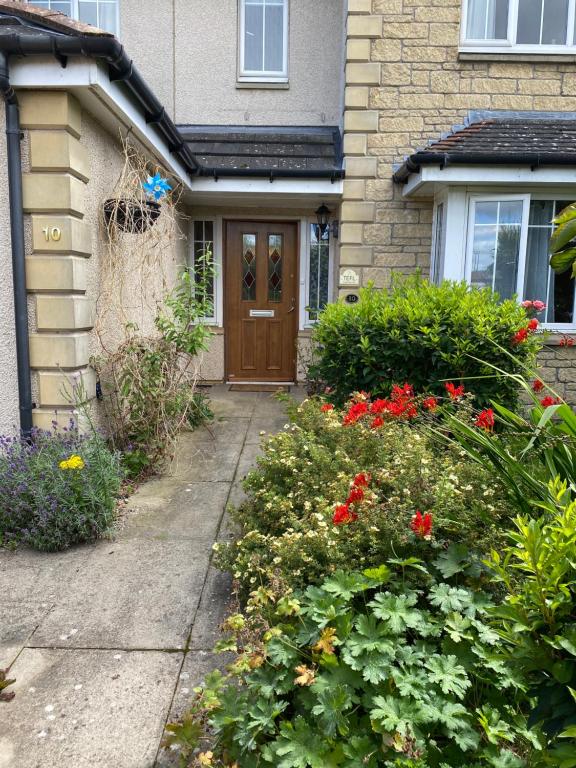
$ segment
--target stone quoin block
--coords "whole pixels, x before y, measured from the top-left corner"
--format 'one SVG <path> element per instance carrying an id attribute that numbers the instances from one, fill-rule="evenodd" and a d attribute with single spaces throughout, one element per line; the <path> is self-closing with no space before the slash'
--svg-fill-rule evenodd
<path id="1" fill-rule="evenodd" d="M 20 110 L 21 127 L 32 129 L 65 129 L 78 139 L 81 134 L 81 109 L 79 104 L 71 94 L 63 91 L 18 91 Z"/>
<path id="2" fill-rule="evenodd" d="M 47 213 L 52 212 L 83 216 L 85 211 L 85 195 L 86 185 L 74 176 L 67 174 L 45 173 L 27 173 L 22 176 L 23 184 L 23 203 L 25 212 Z"/>
<path id="3" fill-rule="evenodd" d="M 90 329 L 94 326 L 95 316 L 95 306 L 94 301 L 83 296 L 54 296 L 38 295 L 36 301 L 36 313 L 38 330 L 83 330 Z"/>
<path id="4" fill-rule="evenodd" d="M 85 182 L 89 180 L 90 172 L 88 155 L 86 150 L 75 137 L 64 131 L 30 131 L 30 171 L 70 173 Z"/>
<path id="5" fill-rule="evenodd" d="M 378 164 L 378 158 L 369 156 L 371 157 L 358 157 L 346 158 L 346 176 L 349 178 L 374 178 L 377 176 Z"/>
<path id="6" fill-rule="evenodd" d="M 361 156 L 366 155 L 367 149 L 367 136 L 364 134 L 355 134 L 349 133 L 344 135 L 343 143 L 344 155 L 359 155 Z M 347 197 L 346 193 L 344 193 L 344 197 Z"/>
<path id="7" fill-rule="evenodd" d="M 87 224 L 80 220 L 71 216 L 32 215 L 32 245 L 34 253 L 70 253 L 89 256 L 91 252 L 91 232 Z"/>
<path id="8" fill-rule="evenodd" d="M 66 374 L 61 372 L 45 371 L 38 372 L 38 384 L 40 403 L 42 407 L 53 407 L 70 406 L 85 398 L 90 399 L 94 397 L 96 389 L 96 375 L 93 369 L 88 368 Z"/>
<path id="9" fill-rule="evenodd" d="M 347 35 L 351 38 L 380 38 L 382 34 L 383 25 L 381 16 L 361 15 L 349 15 L 347 26 Z"/>
<path id="10" fill-rule="evenodd" d="M 89 361 L 89 341 L 90 337 L 88 333 L 59 334 L 31 333 L 30 338 L 30 359 L 32 368 L 65 369 L 74 369 L 86 367 Z"/>
<path id="11" fill-rule="evenodd" d="M 346 85 L 380 85 L 380 65 L 377 63 L 348 63 L 346 66 Z"/>
<path id="12" fill-rule="evenodd" d="M 53 256 L 31 256 L 26 258 L 26 282 L 28 291 L 36 293 L 45 291 L 52 292 L 85 292 L 87 287 L 87 262 L 83 258 L 68 256 L 59 257 Z"/>

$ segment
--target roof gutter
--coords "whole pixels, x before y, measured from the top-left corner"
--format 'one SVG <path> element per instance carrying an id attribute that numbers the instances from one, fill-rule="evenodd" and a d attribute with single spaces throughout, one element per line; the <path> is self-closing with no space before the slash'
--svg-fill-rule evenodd
<path id="1" fill-rule="evenodd" d="M 65 67 L 68 56 L 85 56 L 101 60 L 108 65 L 110 81 L 122 81 L 142 108 L 147 124 L 154 124 L 158 132 L 166 142 L 171 153 L 176 156 L 192 176 L 197 174 L 200 166 L 175 125 L 160 102 L 149 87 L 119 41 L 113 37 L 86 35 L 67 36 L 56 33 L 41 33 L 30 35 L 12 33 L 0 36 L 0 50 L 5 57 L 12 56 L 54 55 Z"/>
<path id="2" fill-rule="evenodd" d="M 393 175 L 393 182 L 400 184 L 406 183 L 412 173 L 418 173 L 423 165 L 439 165 L 441 169 L 451 165 L 528 165 L 533 170 L 545 166 L 576 166 L 576 155 L 572 153 L 560 153 L 554 155 L 550 153 L 524 152 L 510 153 L 506 155 L 486 153 L 451 153 L 417 152 L 406 159 L 402 166 Z"/>
<path id="3" fill-rule="evenodd" d="M 33 406 L 31 384 L 26 280 L 25 269 L 25 238 L 24 233 L 21 152 L 21 135 L 18 100 L 9 80 L 9 63 L 7 55 L 0 51 L 0 88 L 6 107 L 7 160 L 11 238 L 16 347 L 20 427 L 21 433 L 26 437 L 30 436 L 33 424 L 32 415 Z"/>

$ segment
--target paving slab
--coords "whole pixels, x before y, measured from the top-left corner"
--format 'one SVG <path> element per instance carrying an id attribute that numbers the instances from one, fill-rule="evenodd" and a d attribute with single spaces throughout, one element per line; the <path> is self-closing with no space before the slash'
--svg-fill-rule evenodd
<path id="1" fill-rule="evenodd" d="M 260 444 L 268 438 L 284 429 L 284 426 L 288 423 L 288 419 L 286 415 L 281 413 L 275 416 L 270 416 L 262 418 L 253 418 L 250 423 L 246 439 L 246 444 Z"/>
<path id="2" fill-rule="evenodd" d="M 238 443 L 243 444 L 250 421 L 250 417 L 246 416 L 235 418 L 225 417 L 218 417 L 207 426 L 199 428 L 188 435 L 190 442 L 196 444 L 200 443 L 225 442 L 233 444 Z"/>
<path id="3" fill-rule="evenodd" d="M 66 595 L 65 601 L 58 603 L 47 616 L 33 635 L 29 644 L 33 647 L 155 649 L 184 649 L 202 592 L 210 555 L 209 547 L 203 542 L 195 550 L 189 541 L 151 541 L 144 539 L 130 539 L 100 545 L 90 556 L 90 566 L 84 575 L 81 585 Z"/>
<path id="4" fill-rule="evenodd" d="M 242 444 L 217 441 L 210 443 L 193 443 L 186 434 L 179 443 L 176 458 L 169 471 L 172 477 L 185 480 L 189 482 L 231 482 L 234 477 L 239 456 L 242 448 Z"/>
<path id="5" fill-rule="evenodd" d="M 220 628 L 228 613 L 232 586 L 232 580 L 229 574 L 222 572 L 211 566 L 208 573 L 199 608 L 192 630 L 189 642 L 189 650 L 211 650 L 220 637 Z"/>
<path id="6" fill-rule="evenodd" d="M 16 697 L 9 705 L 2 705 L 2 717 L 0 721 L 0 768 L 146 768 L 153 766 L 182 661 L 182 655 L 157 652 L 143 652 L 25 649 L 11 670 L 16 679 Z"/>
<path id="7" fill-rule="evenodd" d="M 204 550 L 209 547 L 216 536 L 222 515 L 227 502 L 230 489 L 230 482 L 194 483 L 184 483 L 180 480 L 171 477 L 173 488 L 163 487 L 158 495 L 150 495 L 149 491 L 138 492 L 131 497 L 128 510 L 124 517 L 122 533 L 123 538 L 144 537 L 167 541 L 172 540 L 180 541 L 190 540 L 198 546 L 201 542 Z"/>
<path id="8" fill-rule="evenodd" d="M 13 602 L 5 600 L 0 595 L 0 669 L 6 669 L 13 663 L 43 619 L 52 607 L 51 603 L 28 602 Z"/>
<path id="9" fill-rule="evenodd" d="M 83 546 L 59 553 L 42 553 L 23 548 L 13 552 L 0 550 L 0 595 L 5 599 L 13 601 L 45 602 L 55 602 L 63 597 L 72 585 L 81 581 L 87 565 L 87 556 L 92 548 Z"/>

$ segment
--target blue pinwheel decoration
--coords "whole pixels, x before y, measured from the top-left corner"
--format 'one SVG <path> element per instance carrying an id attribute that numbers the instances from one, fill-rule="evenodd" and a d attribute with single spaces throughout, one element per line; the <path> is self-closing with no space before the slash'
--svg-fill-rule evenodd
<path id="1" fill-rule="evenodd" d="M 152 198 L 157 202 L 167 195 L 172 188 L 165 177 L 164 179 L 159 173 L 148 177 L 147 182 L 143 182 L 142 186 L 148 197 Z"/>

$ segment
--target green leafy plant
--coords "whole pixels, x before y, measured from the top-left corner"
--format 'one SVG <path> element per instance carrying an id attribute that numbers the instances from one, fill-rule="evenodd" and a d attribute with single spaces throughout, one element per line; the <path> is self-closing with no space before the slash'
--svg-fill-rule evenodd
<path id="1" fill-rule="evenodd" d="M 572 269 L 572 277 L 576 277 L 576 203 L 573 203 L 562 210 L 553 221 L 555 228 L 550 240 L 550 252 L 551 254 L 550 265 L 558 275 Z"/>
<path id="2" fill-rule="evenodd" d="M 292 768 L 416 767 L 421 768 L 518 768 L 530 764 L 530 755 L 541 747 L 537 733 L 528 731 L 523 709 L 525 703 L 524 684 L 520 676 L 509 675 L 499 659 L 503 643 L 486 622 L 492 599 L 484 592 L 438 578 L 438 570 L 414 558 L 358 573 L 336 572 L 321 584 L 296 595 L 265 595 L 261 589 L 254 598 L 266 615 L 265 628 L 256 641 L 246 644 L 244 626 L 237 631 L 238 659 L 232 666 L 228 684 L 219 678 L 205 689 L 206 703 L 203 716 L 210 738 L 210 765 L 226 766 Z M 202 742 L 197 730 L 188 746 L 188 760 Z M 417 574 L 419 587 L 414 587 L 409 573 Z"/>
<path id="3" fill-rule="evenodd" d="M 376 565 L 392 555 L 406 556 L 444 547 L 446 543 L 459 543 L 468 548 L 486 552 L 498 546 L 510 515 L 505 489 L 494 478 L 491 469 L 479 469 L 460 447 L 445 447 L 416 424 L 400 419 L 389 420 L 376 430 L 371 428 L 372 417 L 343 427 L 344 412 L 323 409 L 329 406 L 314 398 L 290 409 L 292 426 L 266 442 L 256 470 L 252 471 L 245 482 L 248 499 L 232 514 L 243 535 L 234 543 L 218 545 L 217 564 L 233 573 L 244 596 L 257 586 L 278 578 L 294 588 L 321 581 L 326 574 L 338 569 Z M 357 473 L 367 473 L 371 479 L 353 510 L 357 518 L 342 526 L 334 522 L 335 510 L 346 501 Z M 415 534 L 410 525 L 417 511 L 431 515 L 433 526 L 431 542 Z M 463 397 L 458 412 L 471 415 L 469 401 Z"/>
<path id="4" fill-rule="evenodd" d="M 364 390 L 376 395 L 388 395 L 393 384 L 410 380 L 417 392 L 442 393 L 445 380 L 458 381 L 464 379 L 481 407 L 494 398 L 510 408 L 516 402 L 518 392 L 515 380 L 497 374 L 487 363 L 513 373 L 521 370 L 521 364 L 531 364 L 541 343 L 536 336 L 527 332 L 528 318 L 525 310 L 514 300 L 502 301 L 490 290 L 472 289 L 464 283 L 445 282 L 437 287 L 416 276 L 396 283 L 389 292 L 367 288 L 360 291 L 360 302 L 354 305 L 339 303 L 327 305 L 312 335 L 317 357 L 310 369 L 311 379 L 324 381 L 332 390 L 336 402 L 344 402 L 353 391 Z M 501 349 L 515 350 L 516 358 L 507 356 Z"/>
<path id="5" fill-rule="evenodd" d="M 15 696 L 15 692 L 6 690 L 7 688 L 14 684 L 16 680 L 7 678 L 7 670 L 0 670 L 0 702 L 8 702 L 12 700 Z"/>
<path id="6" fill-rule="evenodd" d="M 536 704 L 530 716 L 530 723 L 540 725 L 549 738 L 558 740 L 551 757 L 551 765 L 567 768 L 576 767 L 576 501 L 565 502 L 567 485 L 559 479 L 550 484 L 550 493 L 558 503 L 543 505 L 546 513 L 537 519 L 521 516 L 514 521 L 515 529 L 509 533 L 510 543 L 502 553 L 492 552 L 489 564 L 498 579 L 506 588 L 508 594 L 504 603 L 490 610 L 499 622 L 495 626 L 509 647 L 507 663 L 529 682 Z M 511 574 L 519 574 L 521 578 L 512 578 Z"/>
<path id="7" fill-rule="evenodd" d="M 29 441 L 20 437 L 0 437 L 0 544 L 7 545 L 22 543 L 37 549 L 47 551 L 61 550 L 79 543 L 93 541 L 109 532 L 114 519 L 123 476 L 119 454 L 110 450 L 102 436 L 92 429 L 85 434 L 79 434 L 72 421 L 63 431 L 34 431 Z"/>

